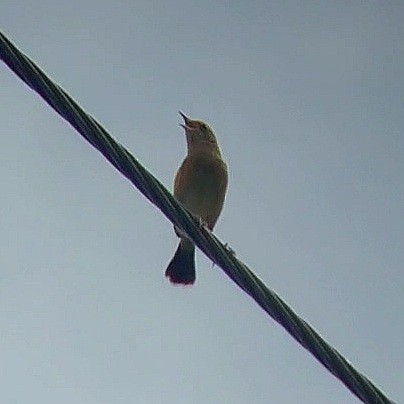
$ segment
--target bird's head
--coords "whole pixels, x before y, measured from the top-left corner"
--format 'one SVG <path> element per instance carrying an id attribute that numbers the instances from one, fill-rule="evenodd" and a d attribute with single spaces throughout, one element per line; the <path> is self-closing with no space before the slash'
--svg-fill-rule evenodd
<path id="1" fill-rule="evenodd" d="M 188 152 L 191 152 L 195 150 L 202 151 L 204 150 L 209 151 L 219 151 L 217 141 L 212 129 L 208 125 L 202 121 L 197 120 L 193 120 L 189 118 L 184 114 L 181 111 L 179 112 L 185 122 L 179 125 L 184 128 L 187 140 Z"/>

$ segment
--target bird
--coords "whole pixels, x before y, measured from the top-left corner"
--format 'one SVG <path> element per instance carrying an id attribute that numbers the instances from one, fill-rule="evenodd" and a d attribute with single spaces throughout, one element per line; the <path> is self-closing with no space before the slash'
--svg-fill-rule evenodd
<path id="1" fill-rule="evenodd" d="M 180 124 L 185 131 L 187 153 L 174 178 L 174 197 L 199 219 L 201 224 L 212 231 L 218 219 L 223 207 L 228 181 L 227 164 L 223 161 L 216 137 L 212 129 L 203 121 L 191 119 L 179 110 L 184 122 Z M 196 276 L 195 269 L 195 245 L 184 233 L 174 226 L 175 233 L 181 238 L 176 251 L 164 274 L 173 285 L 192 285 L 195 281 Z"/>

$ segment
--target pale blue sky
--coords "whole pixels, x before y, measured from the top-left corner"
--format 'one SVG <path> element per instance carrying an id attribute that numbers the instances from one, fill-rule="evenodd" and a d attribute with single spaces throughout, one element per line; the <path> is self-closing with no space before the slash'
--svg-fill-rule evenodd
<path id="1" fill-rule="evenodd" d="M 178 111 L 206 120 L 215 131 L 229 167 L 230 181 L 225 207 L 215 233 L 272 288 L 357 367 L 397 402 L 404 402 L 404 276 L 403 271 L 404 253 L 404 2 L 253 1 L 249 2 L 183 1 L 1 1 L 0 29 L 99 121 L 169 188 L 186 149 Z M 0 119 L 2 123 L 0 226 L 0 352 L 1 364 L 0 389 L 3 403 L 82 404 L 165 403 L 355 403 L 359 401 L 217 269 L 199 252 L 197 259 L 197 281 L 193 288 L 174 288 L 162 275 L 178 243 L 169 222 L 66 123 L 1 63 L 0 72 Z"/>

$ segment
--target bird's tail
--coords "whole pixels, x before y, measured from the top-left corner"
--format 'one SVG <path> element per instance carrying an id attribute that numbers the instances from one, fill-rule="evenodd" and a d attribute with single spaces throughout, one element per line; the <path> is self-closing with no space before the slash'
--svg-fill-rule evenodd
<path id="1" fill-rule="evenodd" d="M 173 258 L 169 264 L 166 270 L 165 275 L 171 283 L 175 284 L 192 285 L 195 281 L 195 262 L 194 258 L 195 254 L 195 246 L 189 239 L 183 238 L 181 240 Z"/>

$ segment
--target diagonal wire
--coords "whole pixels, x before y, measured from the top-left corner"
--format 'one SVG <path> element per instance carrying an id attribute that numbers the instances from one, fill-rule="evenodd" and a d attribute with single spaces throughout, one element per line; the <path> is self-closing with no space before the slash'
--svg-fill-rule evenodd
<path id="1" fill-rule="evenodd" d="M 0 32 L 0 57 L 14 73 L 43 98 L 51 107 L 69 123 L 92 145 L 102 153 L 111 164 L 133 183 L 146 198 L 159 208 L 170 221 L 185 232 L 206 255 L 216 264 L 242 289 L 249 295 L 276 321 L 285 328 L 294 339 L 306 349 L 353 393 L 364 403 L 375 404 L 395 404 L 367 378 L 356 370 L 336 349 L 331 346 L 305 321 L 298 316 L 275 292 L 271 290 L 243 263 L 236 258 L 217 237 L 205 228 L 200 226 L 197 219 L 176 201 L 169 191 L 135 159 L 123 146 L 116 142 L 96 120 L 85 112 L 63 89 L 51 81 L 40 68 L 24 55 Z"/>

